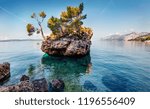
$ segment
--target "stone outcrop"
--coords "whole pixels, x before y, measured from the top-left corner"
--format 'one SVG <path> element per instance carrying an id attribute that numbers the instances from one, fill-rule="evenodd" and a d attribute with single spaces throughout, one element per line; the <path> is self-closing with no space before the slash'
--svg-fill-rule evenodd
<path id="1" fill-rule="evenodd" d="M 0 64 L 0 82 L 2 82 L 6 80 L 10 77 L 10 64 L 6 62 L 7 63 Z"/>
<path id="2" fill-rule="evenodd" d="M 15 85 L 8 86 L 4 86 L 0 87 L 0 92 L 47 92 L 48 90 L 48 84 L 45 78 L 35 80 L 30 82 L 29 79 L 29 77 L 28 77 L 24 75 L 23 75 L 21 79 L 20 78 L 20 83 L 19 83 Z"/>
<path id="3" fill-rule="evenodd" d="M 60 38 L 62 39 L 51 41 L 53 40 L 49 40 L 43 41 L 41 48 L 42 51 L 50 55 L 68 56 L 83 56 L 87 54 L 90 50 L 91 41 L 88 39 L 81 40 L 81 39 L 65 38 Z"/>

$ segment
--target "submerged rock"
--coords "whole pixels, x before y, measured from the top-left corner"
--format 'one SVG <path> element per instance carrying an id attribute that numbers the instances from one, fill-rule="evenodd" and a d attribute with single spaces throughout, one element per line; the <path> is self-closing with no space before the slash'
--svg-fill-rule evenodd
<path id="1" fill-rule="evenodd" d="M 84 88 L 85 89 L 89 91 L 96 91 L 97 89 L 97 87 L 90 81 L 86 80 L 83 86 Z"/>
<path id="2" fill-rule="evenodd" d="M 109 91 L 114 92 L 133 92 L 137 91 L 137 86 L 139 86 L 139 84 L 134 84 L 132 81 L 131 82 L 129 78 L 123 75 L 117 74 L 108 74 L 104 76 L 103 75 L 102 82 L 109 90 Z"/>
<path id="3" fill-rule="evenodd" d="M 63 80 L 59 79 L 56 79 L 52 80 L 52 82 L 50 84 L 49 90 L 53 92 L 63 92 L 65 87 L 65 84 Z"/>
<path id="4" fill-rule="evenodd" d="M 47 92 L 48 90 L 48 84 L 45 78 L 41 78 L 43 79 L 40 79 L 32 81 L 32 85 L 33 85 L 34 92 Z"/>
<path id="5" fill-rule="evenodd" d="M 0 82 L 2 82 L 6 80 L 10 77 L 10 64 L 6 62 L 7 63 L 0 64 Z"/>
<path id="6" fill-rule="evenodd" d="M 64 38 L 60 38 L 62 39 L 51 41 L 53 40 L 49 40 L 43 41 L 41 48 L 42 51 L 50 55 L 68 56 L 83 56 L 87 54 L 90 50 L 91 41 L 88 39 L 83 39 L 85 40 L 81 39 L 80 40 L 78 39 Z"/>
<path id="7" fill-rule="evenodd" d="M 20 80 L 21 82 L 15 85 L 8 86 L 4 86 L 0 87 L 0 92 L 44 92 L 48 91 L 48 85 L 46 79 L 44 78 L 32 81 L 32 82 L 29 81 L 29 77 L 25 75 L 24 74 Z"/>
<path id="8" fill-rule="evenodd" d="M 90 54 L 85 55 L 87 56 L 79 57 L 71 57 L 59 56 L 61 57 L 57 56 L 50 56 L 46 54 L 45 54 L 42 59 L 41 61 L 43 66 L 44 66 L 45 70 L 46 68 L 48 72 L 51 72 L 51 77 L 49 79 L 51 80 L 56 79 L 60 79 L 60 78 L 64 81 L 65 85 L 65 91 L 73 92 L 82 91 L 82 86 L 80 84 L 80 76 L 86 74 L 87 72 L 88 74 L 90 70 L 89 70 L 92 66 Z M 50 86 L 50 91 L 52 91 L 52 89 Z M 48 85 L 51 86 L 51 85 L 52 84 Z"/>

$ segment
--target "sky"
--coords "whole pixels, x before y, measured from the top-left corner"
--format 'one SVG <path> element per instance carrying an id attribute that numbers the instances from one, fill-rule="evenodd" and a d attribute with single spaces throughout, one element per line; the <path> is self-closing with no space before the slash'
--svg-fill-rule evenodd
<path id="1" fill-rule="evenodd" d="M 98 39 L 102 37 L 114 34 L 123 34 L 133 32 L 150 32 L 150 13 L 149 9 L 150 5 L 150 0 L 0 0 L 0 39 L 26 39 L 30 36 L 27 35 L 26 29 L 26 25 L 27 23 L 31 23 L 36 25 L 36 21 L 30 18 L 30 17 L 33 12 L 38 13 L 44 10 L 47 15 L 47 16 L 43 24 L 45 34 L 50 34 L 51 31 L 47 28 L 47 20 L 52 16 L 59 17 L 60 13 L 65 10 L 67 6 L 78 6 L 82 1 L 84 4 L 84 14 L 87 14 L 87 19 L 85 19 L 84 24 L 86 26 L 92 28 L 92 29 L 94 33 L 94 39 Z M 30 38 L 40 38 L 40 36 L 35 35 Z"/>

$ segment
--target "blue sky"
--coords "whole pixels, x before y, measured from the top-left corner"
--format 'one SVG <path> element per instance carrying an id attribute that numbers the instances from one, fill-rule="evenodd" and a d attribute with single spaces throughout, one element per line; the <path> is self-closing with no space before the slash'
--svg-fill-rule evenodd
<path id="1" fill-rule="evenodd" d="M 58 17 L 62 11 L 66 9 L 66 6 L 77 6 L 82 2 L 85 4 L 84 13 L 88 15 L 87 18 L 84 23 L 87 26 L 92 28 L 94 32 L 94 38 L 98 39 L 99 38 L 109 35 L 114 34 L 119 34 L 128 33 L 133 31 L 138 32 L 150 32 L 150 13 L 149 9 L 150 5 L 150 0 L 0 0 L 0 39 L 13 39 L 17 38 L 21 39 L 28 38 L 26 30 L 26 25 L 27 23 L 31 23 L 36 24 L 34 20 L 30 18 L 30 15 L 34 12 L 38 13 L 41 11 L 45 11 L 47 15 L 47 17 L 43 25 L 45 33 L 49 35 L 50 31 L 47 27 L 47 22 L 48 18 L 52 16 L 52 15 Z M 32 38 L 38 38 L 37 36 L 33 36 Z"/>

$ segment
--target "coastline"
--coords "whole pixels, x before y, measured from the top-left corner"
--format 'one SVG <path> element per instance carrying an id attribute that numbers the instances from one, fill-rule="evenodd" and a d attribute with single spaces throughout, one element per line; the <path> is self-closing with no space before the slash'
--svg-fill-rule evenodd
<path id="1" fill-rule="evenodd" d="M 43 41 L 40 39 L 9 39 L 7 40 L 0 40 L 0 42 L 14 42 L 27 41 Z"/>

